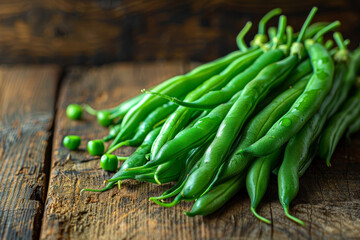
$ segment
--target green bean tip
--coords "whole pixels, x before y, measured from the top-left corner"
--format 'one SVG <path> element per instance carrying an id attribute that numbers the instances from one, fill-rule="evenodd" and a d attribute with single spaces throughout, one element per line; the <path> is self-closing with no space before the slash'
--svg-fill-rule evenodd
<path id="1" fill-rule="evenodd" d="M 260 220 L 268 224 L 271 224 L 271 221 L 264 217 L 263 217 L 257 213 L 255 208 L 253 207 L 250 208 L 251 211 L 254 215 L 256 217 Z"/>
<path id="2" fill-rule="evenodd" d="M 288 206 L 284 206 L 284 209 L 286 217 L 287 217 L 293 221 L 303 226 L 305 226 L 305 223 L 301 220 L 297 218 L 296 217 L 291 215 L 289 212 L 289 208 Z"/>

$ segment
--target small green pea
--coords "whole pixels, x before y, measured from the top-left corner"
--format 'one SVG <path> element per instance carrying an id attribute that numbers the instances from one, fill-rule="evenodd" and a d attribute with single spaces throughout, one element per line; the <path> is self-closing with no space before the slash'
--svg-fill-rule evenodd
<path id="1" fill-rule="evenodd" d="M 66 114 L 69 119 L 76 120 L 80 119 L 82 116 L 83 110 L 81 106 L 77 104 L 69 104 L 66 110 Z"/>
<path id="2" fill-rule="evenodd" d="M 65 136 L 63 140 L 63 145 L 67 148 L 71 150 L 75 150 L 76 149 L 80 146 L 81 142 L 81 138 L 79 136 L 73 135 L 67 135 L 69 136 Z"/>
<path id="3" fill-rule="evenodd" d="M 101 140 L 92 140 L 87 143 L 87 149 L 89 153 L 93 156 L 100 156 L 104 153 L 105 149 L 104 142 Z"/>
<path id="4" fill-rule="evenodd" d="M 118 160 L 117 156 L 116 156 L 112 154 L 104 154 L 101 158 L 100 162 L 101 168 L 107 171 L 116 171 L 118 167 Z"/>
<path id="5" fill-rule="evenodd" d="M 111 114 L 111 112 L 105 111 L 99 111 L 97 114 L 97 119 L 99 124 L 104 127 L 108 127 L 111 123 L 112 125 L 113 119 L 110 118 Z"/>

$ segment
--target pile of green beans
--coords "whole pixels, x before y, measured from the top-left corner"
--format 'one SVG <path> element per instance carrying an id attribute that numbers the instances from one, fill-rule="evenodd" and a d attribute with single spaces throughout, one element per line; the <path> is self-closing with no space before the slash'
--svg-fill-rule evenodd
<path id="1" fill-rule="evenodd" d="M 344 40 L 340 32 L 335 32 L 332 40 L 324 41 L 324 36 L 341 25 L 338 21 L 330 23 L 321 22 L 310 24 L 318 8 L 313 7 L 299 32 L 293 32 L 293 28 L 287 24 L 287 17 L 281 14 L 277 27 L 271 25 L 266 32 L 266 22 L 282 13 L 280 9 L 275 9 L 266 14 L 259 23 L 258 32 L 248 47 L 243 39 L 252 26 L 252 22 L 247 23 L 236 39 L 239 49 L 223 57 L 198 67 L 186 74 L 174 77 L 113 108 L 101 110 L 96 110 L 87 105 L 69 104 L 66 113 L 71 120 L 81 119 L 84 111 L 97 117 L 99 125 L 109 128 L 109 135 L 87 142 L 88 153 L 94 156 L 101 156 L 99 163 L 103 170 L 116 172 L 103 189 L 82 189 L 82 191 L 103 192 L 128 179 L 160 184 L 175 182 L 163 195 L 150 197 L 151 201 L 165 207 L 171 207 L 183 201 L 195 201 L 193 207 L 185 214 L 189 216 L 208 215 L 219 209 L 240 190 L 246 187 L 251 203 L 251 212 L 264 223 L 271 223 L 267 218 L 258 214 L 257 210 L 267 190 L 271 174 L 277 173 L 279 200 L 287 217 L 301 225 L 306 223 L 290 214 L 290 204 L 299 191 L 299 180 L 317 156 L 330 166 L 330 160 L 342 136 L 349 137 L 360 129 L 360 88 L 356 81 L 360 65 L 360 47 L 352 52 L 347 47 L 349 40 Z M 70 135 L 64 137 L 64 146 L 70 150 L 76 150 L 81 143 L 80 136 Z M 131 156 L 118 156 L 113 153 L 122 146 L 138 147 Z M 119 169 L 119 161 L 123 161 Z"/>

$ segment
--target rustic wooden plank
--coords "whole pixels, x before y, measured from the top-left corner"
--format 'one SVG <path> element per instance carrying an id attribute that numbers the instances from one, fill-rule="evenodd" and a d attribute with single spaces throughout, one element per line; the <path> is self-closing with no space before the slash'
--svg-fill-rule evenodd
<path id="1" fill-rule="evenodd" d="M 31 67 L 7 67 L 1 66 L 0 71 L 0 185 L 0 238 L 7 239 L 31 239 L 39 236 L 43 206 L 45 201 L 46 183 L 46 170 L 49 166 L 50 156 L 46 156 L 50 140 L 54 114 L 54 108 L 59 69 L 53 66 Z"/>
<path id="2" fill-rule="evenodd" d="M 157 195 L 169 187 L 132 181 L 124 182 L 120 190 L 116 188 L 101 194 L 87 192 L 80 195 L 80 189 L 85 187 L 98 188 L 111 174 L 102 171 L 99 166 L 98 158 L 94 158 L 85 152 L 86 141 L 82 143 L 80 151 L 72 152 L 69 160 L 69 152 L 61 144 L 62 137 L 70 133 L 81 135 L 85 140 L 102 137 L 107 132 L 87 116 L 84 121 L 70 121 L 65 116 L 65 109 L 68 103 L 86 101 L 98 108 L 113 106 L 120 101 L 135 95 L 141 88 L 148 87 L 184 70 L 184 64 L 122 64 L 89 69 L 77 68 L 71 70 L 62 87 L 58 115 L 56 119 L 55 137 L 51 175 L 41 235 L 42 239 L 56 238 L 105 239 L 116 239 L 120 238 L 141 239 L 145 238 L 156 239 L 230 239 L 234 238 L 265 239 L 328 239 L 340 239 L 357 238 L 360 234 L 358 226 L 360 221 L 360 188 L 359 164 L 360 135 L 355 136 L 351 143 L 342 142 L 333 159 L 333 167 L 327 168 L 324 163 L 317 159 L 301 180 L 301 187 L 299 195 L 292 206 L 291 211 L 306 222 L 306 227 L 300 226 L 285 218 L 281 207 L 277 199 L 277 185 L 275 176 L 271 181 L 270 189 L 259 209 L 259 213 L 273 220 L 273 225 L 266 225 L 255 218 L 249 210 L 250 206 L 246 191 L 241 191 L 223 208 L 210 216 L 190 218 L 181 213 L 192 206 L 189 202 L 182 203 L 173 208 L 164 208 L 147 201 L 148 197 Z M 131 153 L 132 148 L 124 148 L 116 153 L 125 155 Z M 189 68 L 197 65 L 190 63 Z"/>
<path id="3" fill-rule="evenodd" d="M 268 11 L 275 7 L 281 7 L 295 30 L 300 29 L 301 25 L 312 6 L 318 6 L 319 10 L 315 19 L 321 21 L 331 21 L 338 20 L 342 22 L 341 30 L 345 37 L 352 40 L 351 47 L 356 47 L 360 39 L 360 14 L 360 6 L 357 1 L 349 0 L 309 1 L 301 1 L 271 0 L 267 1 L 257 0 L 248 0 L 170 1 L 116 0 L 99 1 L 95 0 L 79 0 L 75 2 L 71 0 L 54 1 L 44 0 L 30 1 L 26 0 L 0 1 L 0 62 L 7 63 L 56 63 L 64 65 L 73 64 L 102 64 L 122 60 L 149 60 L 166 59 L 207 61 L 221 56 L 237 48 L 235 40 L 237 34 L 247 21 L 251 20 L 255 23 Z M 249 36 L 253 37 L 256 30 L 256 26 L 250 30 Z"/>

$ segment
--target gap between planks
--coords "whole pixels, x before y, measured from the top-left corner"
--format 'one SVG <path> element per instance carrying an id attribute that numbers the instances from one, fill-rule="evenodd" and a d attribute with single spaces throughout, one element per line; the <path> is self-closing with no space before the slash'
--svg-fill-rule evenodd
<path id="1" fill-rule="evenodd" d="M 54 114 L 51 125 L 51 127 L 49 130 L 49 135 L 48 144 L 45 151 L 44 171 L 45 177 L 45 187 L 43 200 L 40 211 L 38 213 L 34 222 L 34 232 L 33 237 L 32 235 L 33 240 L 37 240 L 40 239 L 40 235 L 42 228 L 43 218 L 46 205 L 47 195 L 49 187 L 50 174 L 52 161 L 52 153 L 54 138 L 55 122 L 58 110 L 58 103 L 61 86 L 66 76 L 67 68 L 63 67 L 60 71 L 55 91 L 54 106 L 53 104 Z"/>

